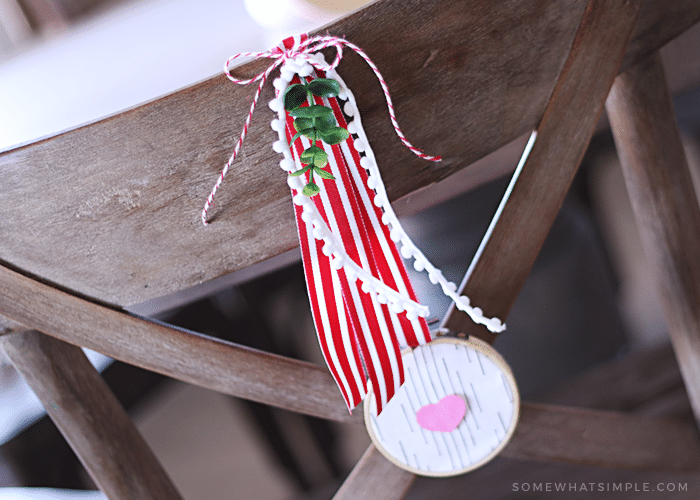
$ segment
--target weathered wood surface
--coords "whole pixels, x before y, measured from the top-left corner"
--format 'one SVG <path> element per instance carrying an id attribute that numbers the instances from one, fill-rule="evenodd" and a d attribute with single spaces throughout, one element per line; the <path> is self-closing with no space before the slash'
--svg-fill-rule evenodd
<path id="1" fill-rule="evenodd" d="M 205 229 L 198 221 L 199 210 L 240 131 L 254 89 L 235 86 L 220 76 L 136 109 L 77 130 L 0 154 L 0 234 L 0 259 L 30 274 L 107 303 L 126 306 L 167 294 L 229 273 L 282 252 L 297 244 L 288 190 L 270 145 L 274 135 L 268 125 L 271 115 L 263 104 L 257 112 L 241 156 L 217 200 L 216 223 Z M 339 70 L 358 96 L 367 134 L 372 137 L 392 200 L 449 175 L 532 129 L 538 123 L 565 60 L 585 4 L 584 0 L 562 0 L 534 3 L 522 0 L 458 2 L 383 0 L 331 25 L 328 32 L 344 36 L 366 49 L 388 79 L 401 125 L 412 142 L 446 158 L 441 164 L 430 164 L 413 157 L 392 133 L 379 86 L 371 72 L 358 57 L 348 53 Z M 681 0 L 668 4 L 646 0 L 626 64 L 639 59 L 700 19 L 700 5 L 694 0 Z M 266 63 L 253 63 L 240 71 L 249 74 Z M 263 102 L 272 95 L 269 89 L 263 94 Z"/>
<path id="2" fill-rule="evenodd" d="M 649 349 L 630 353 L 621 358 L 616 358 L 595 366 L 591 368 L 551 390 L 537 396 L 536 401 L 555 405 L 627 412 L 648 416 L 676 417 L 681 416 L 687 417 L 691 415 L 689 401 L 672 346 L 668 343 Z"/>
<path id="3" fill-rule="evenodd" d="M 95 482 L 110 500 L 132 499 L 137 500 L 173 500 L 181 497 L 158 461 L 114 395 L 79 347 L 74 346 L 35 331 L 8 335 L 0 338 L 0 344 L 15 367 L 41 401 L 49 415 L 71 446 Z"/>
<path id="4" fill-rule="evenodd" d="M 27 328 L 23 325 L 4 316 L 0 315 L 0 336 L 11 333 L 15 333 L 27 330 Z"/>
<path id="5" fill-rule="evenodd" d="M 390 500 L 402 498 L 415 479 L 415 475 L 396 467 L 387 460 L 383 456 L 374 446 L 370 445 L 358 463 L 333 498 L 333 500 L 355 500 L 359 499 Z"/>
<path id="6" fill-rule="evenodd" d="M 335 383 L 325 367 L 263 352 L 140 318 L 83 300 L 49 286 L 39 283 L 0 266 L 0 310 L 9 317 L 29 327 L 70 343 L 93 349 L 106 355 L 153 371 L 220 392 L 303 413 L 339 421 L 362 421 L 360 411 L 352 418 L 346 409 Z"/>
<path id="7" fill-rule="evenodd" d="M 499 217 L 492 222 L 489 236 L 485 237 L 460 287 L 461 293 L 470 297 L 472 303 L 483 309 L 488 317 L 506 318 L 525 281 L 566 195 L 591 138 L 604 106 L 605 100 L 621 65 L 635 23 L 640 3 L 611 1 L 607 2 L 591 2 L 582 20 L 570 53 L 537 130 L 537 138 L 527 159 L 520 171 L 515 173 L 509 187 L 510 195 L 501 202 Z M 473 323 L 469 317 L 452 306 L 443 323 L 444 328 L 477 336 L 491 342 L 496 338 L 494 334 Z"/>
<path id="8" fill-rule="evenodd" d="M 576 411 L 548 404 L 552 401 L 587 407 L 631 411 L 638 415 L 653 413 L 675 412 L 676 408 L 658 408 L 657 403 L 667 395 L 673 395 L 675 400 L 676 389 L 683 385 L 671 346 L 665 345 L 646 351 L 635 352 L 595 367 L 565 383 L 557 390 L 543 395 L 542 401 L 547 401 L 548 405 L 525 403 L 522 407 L 522 424 L 528 433 L 534 433 L 536 440 L 516 432 L 511 445 L 501 454 L 511 458 L 541 460 L 543 455 L 555 451 L 554 455 L 569 462 L 571 457 L 578 459 L 586 456 L 586 465 L 602 464 L 601 457 L 607 461 L 609 445 L 614 448 L 613 455 L 622 455 L 623 468 L 634 468 L 635 464 L 628 461 L 620 451 L 629 447 L 642 445 L 646 457 L 658 451 L 647 447 L 639 433 L 650 429 L 652 441 L 666 446 L 665 423 L 670 422 L 673 428 L 669 441 L 678 446 L 675 451 L 681 458 L 674 457 L 668 464 L 663 462 L 668 456 L 660 457 L 659 461 L 644 464 L 640 470 L 659 468 L 666 474 L 672 470 L 697 470 L 700 446 L 692 428 L 692 421 L 688 419 L 684 424 L 675 419 L 638 419 L 616 420 L 628 416 L 615 411 L 604 412 Z M 501 462 L 496 465 L 487 465 L 491 470 L 481 482 L 497 480 L 506 477 L 522 482 L 527 479 L 510 468 L 522 469 L 522 462 Z M 468 476 L 458 483 L 467 489 L 475 486 Z M 540 446 L 544 447 L 538 458 L 527 457 L 529 453 L 540 450 Z M 613 428 L 622 431 L 623 435 L 608 436 Z M 590 480 L 590 473 L 577 478 L 577 482 Z M 533 470 L 532 480 L 543 481 Z M 357 480 L 355 487 L 362 488 L 362 482 Z M 605 423 L 596 420 L 604 415 Z M 403 481 L 408 482 L 407 478 L 397 474 Z M 628 440 L 622 445 L 618 439 Z M 598 427 L 609 430 L 598 431 Z M 585 442 L 593 438 L 596 442 Z M 624 474 L 634 474 L 631 470 Z M 483 486 L 475 491 L 483 491 Z"/>
<path id="9" fill-rule="evenodd" d="M 545 405 L 523 404 L 521 408 L 521 417 L 512 439 L 502 452 L 504 457 L 532 460 L 564 462 L 611 467 L 638 468 L 655 470 L 700 471 L 700 447 L 695 426 L 686 420 L 667 418 L 652 418 L 622 413 Z"/>
<path id="10" fill-rule="evenodd" d="M 362 422 L 360 410 L 353 418 L 349 416 L 332 379 L 325 368 L 279 356 L 275 356 L 141 319 L 88 302 L 42 284 L 34 283 L 30 294 L 9 294 L 10 289 L 24 289 L 29 279 L 0 267 L 1 283 L 10 283 L 9 290 L 0 286 L 0 308 L 11 311 L 12 317 L 64 340 L 81 344 L 127 362 L 195 384 L 225 393 L 304 413 L 339 421 Z M 576 455 L 581 443 L 574 440 L 568 445 L 564 436 L 547 428 L 552 423 L 542 416 L 543 407 L 524 404 L 520 422 L 532 432 L 543 426 L 538 432 L 551 441 L 551 447 L 544 447 L 540 459 L 555 460 Z M 658 426 L 654 431 L 653 420 L 623 420 L 629 425 L 630 433 L 618 438 L 620 443 L 630 440 L 625 446 L 635 449 L 641 446 L 634 438 L 642 431 L 656 444 L 656 431 L 663 434 L 657 439 L 668 438 L 675 442 L 685 442 L 691 451 L 697 442 L 687 439 L 686 428 Z M 562 430 L 587 428 L 591 419 L 588 412 L 554 407 L 552 418 L 556 419 Z M 605 463 L 606 434 L 587 435 L 589 450 L 579 456 L 582 463 Z M 524 458 L 537 458 L 537 447 L 527 436 L 516 433 L 508 456 Z M 608 426 L 607 417 L 613 426 L 623 422 L 619 414 L 612 412 L 597 412 L 593 419 L 596 425 Z M 637 457 L 629 456 L 630 464 L 637 466 L 662 467 L 647 457 L 642 465 Z M 666 466 L 671 469 L 687 466 L 672 461 Z M 612 464 L 621 466 L 627 463 L 619 456 Z M 551 455 L 554 446 L 560 455 Z"/>
<path id="11" fill-rule="evenodd" d="M 700 472 L 700 444 L 692 421 L 669 418 L 651 418 L 609 411 L 600 411 L 525 403 L 521 405 L 520 421 L 511 440 L 501 453 L 503 457 L 530 460 L 573 463 L 584 465 L 651 470 L 686 472 Z M 335 500 L 361 498 L 401 499 L 412 482 L 412 475 L 392 465 L 371 445 L 337 494 Z M 378 496 L 368 495 L 376 488 L 379 492 Z"/>
<path id="12" fill-rule="evenodd" d="M 443 180 L 402 197 L 393 204 L 394 211 L 400 216 L 416 213 L 476 188 L 488 182 L 513 172 L 521 155 L 529 134 L 525 134 L 483 158 Z M 670 92 L 675 95 L 700 86 L 700 58 L 687 57 L 691 54 L 700 53 L 700 23 L 695 25 L 661 48 L 661 52 Z M 597 124 L 596 133 L 610 128 L 605 114 Z"/>
<path id="13" fill-rule="evenodd" d="M 655 54 L 618 76 L 607 103 L 608 112 L 625 179 L 645 251 L 654 270 L 655 278 L 674 347 L 696 419 L 700 425 L 700 209 L 685 156 L 666 83 L 660 56 Z"/>
<path id="14" fill-rule="evenodd" d="M 34 328 L 39 328 L 58 338 L 92 348 L 124 361 L 195 384 L 225 393 L 299 412 L 339 421 L 362 423 L 361 412 L 356 410 L 354 417 L 349 416 L 332 379 L 325 368 L 279 356 L 268 354 L 134 317 L 75 297 L 42 284 L 32 283 L 31 293 L 10 293 L 10 289 L 25 290 L 29 279 L 0 267 L 1 283 L 10 283 L 9 288 L 0 287 L 0 307 L 13 317 Z M 514 435 L 508 456 L 519 458 L 538 458 L 544 460 L 559 460 L 577 456 L 581 463 L 640 466 L 674 469 L 689 468 L 687 459 L 671 461 L 655 462 L 638 438 L 641 431 L 655 447 L 663 438 L 672 443 L 686 443 L 687 449 L 672 448 L 684 457 L 693 456 L 697 442 L 688 438 L 687 426 L 642 418 L 626 419 L 616 412 L 595 412 L 592 418 L 588 411 L 552 407 L 552 416 L 546 417 L 547 407 L 525 404 L 521 408 L 520 425 L 530 430 L 526 433 Z M 565 433 L 572 429 L 590 429 L 594 424 L 603 427 L 629 427 L 629 433 L 618 435 L 616 443 L 637 451 L 625 461 L 623 456 L 606 459 L 609 436 L 604 433 L 586 435 L 586 449 L 581 449 L 582 441 L 567 441 Z M 536 432 L 545 439 L 541 455 L 537 453 L 538 445 L 527 436 Z M 347 491 L 355 491 L 360 476 L 371 482 L 364 472 L 346 485 Z M 390 470 L 397 469 L 377 453 L 371 455 L 370 463 L 384 459 Z M 384 481 L 404 481 L 385 471 Z M 557 421 L 559 431 L 551 430 L 552 419 Z M 359 468 L 366 471 L 372 468 L 361 463 Z M 18 338 L 9 334 L 6 339 Z"/>

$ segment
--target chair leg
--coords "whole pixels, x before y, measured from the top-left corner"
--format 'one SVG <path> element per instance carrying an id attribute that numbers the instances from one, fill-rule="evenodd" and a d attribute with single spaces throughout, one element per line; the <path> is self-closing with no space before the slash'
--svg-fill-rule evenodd
<path id="1" fill-rule="evenodd" d="M 156 458 L 116 398 L 80 348 L 35 331 L 11 334 L 0 337 L 0 342 L 10 360 L 39 398 L 50 416 L 76 453 L 95 482 L 109 499 L 180 499 L 181 497 Z"/>
<path id="2" fill-rule="evenodd" d="M 655 271 L 655 277 L 676 354 L 696 420 L 700 425 L 700 209 L 684 153 L 664 73 L 660 55 L 656 53 L 633 67 L 617 78 L 606 104 L 628 191 L 636 217 L 646 254 Z"/>

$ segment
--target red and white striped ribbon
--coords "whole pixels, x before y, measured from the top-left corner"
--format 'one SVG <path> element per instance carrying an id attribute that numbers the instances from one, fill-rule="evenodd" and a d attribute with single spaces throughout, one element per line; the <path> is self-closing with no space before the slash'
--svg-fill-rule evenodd
<path id="1" fill-rule="evenodd" d="M 409 318 L 405 313 L 396 311 L 389 302 L 381 299 L 377 293 L 364 293 L 361 280 L 348 276 L 347 267 L 333 266 L 334 255 L 323 249 L 325 242 L 314 235 L 314 220 L 304 216 L 304 204 L 295 204 L 303 260 L 312 310 L 323 354 L 349 408 L 353 408 L 365 397 L 368 378 L 377 395 L 379 411 L 392 397 L 404 381 L 400 348 L 407 346 L 415 347 L 431 340 L 424 317 Z M 367 187 L 367 173 L 360 165 L 360 155 L 354 146 L 354 140 L 352 136 L 343 143 L 331 147 L 319 140 L 314 144 L 328 153 L 329 169 L 336 181 L 324 182 L 320 195 L 309 199 L 325 224 L 335 236 L 346 257 L 394 290 L 412 301 L 416 299 L 398 250 L 390 237 L 388 228 L 381 223 L 382 211 L 372 203 L 375 194 Z M 340 126 L 347 127 L 337 98 L 325 99 L 316 97 L 316 103 L 331 107 Z M 305 138 L 295 141 L 291 151 L 297 169 L 303 168 L 299 159 L 303 150 L 311 145 L 311 141 Z M 292 116 L 285 115 L 284 136 L 289 142 L 295 133 Z M 297 195 L 308 180 L 308 172 L 295 184 Z M 319 69 L 316 76 L 326 77 Z M 291 83 L 299 83 L 298 75 Z"/>
<path id="2" fill-rule="evenodd" d="M 282 64 L 281 77 L 275 81 L 276 97 L 269 106 L 280 115 L 271 124 L 281 137 L 272 147 L 285 156 L 279 165 L 286 171 L 293 172 L 303 168 L 300 158 L 302 151 L 312 145 L 309 139 L 300 136 L 291 147 L 289 143 L 296 132 L 293 118 L 285 112 L 281 96 L 288 85 L 317 78 L 334 78 L 342 86 L 339 98 L 316 98 L 316 103 L 330 107 L 339 125 L 354 134 L 340 144 L 331 146 L 319 141 L 313 144 L 328 153 L 328 168 L 336 180 L 323 182 L 320 193 L 310 199 L 300 192 L 309 180 L 309 173 L 288 178 L 293 197 L 309 297 L 322 353 L 350 410 L 366 396 L 368 379 L 372 383 L 379 413 L 403 383 L 404 376 L 400 349 L 406 346 L 415 347 L 431 340 L 425 319 L 428 313 L 427 307 L 419 305 L 400 256 L 415 259 L 416 270 L 425 270 L 436 284 L 476 321 L 497 332 L 505 328 L 497 318 L 486 318 L 478 308 L 472 308 L 467 297 L 459 297 L 454 284 L 446 281 L 439 270 L 432 266 L 406 235 L 391 208 L 372 152 L 362 128 L 352 94 L 334 70 L 342 58 L 343 46 L 349 47 L 360 55 L 374 71 L 384 91 L 392 123 L 399 138 L 416 156 L 439 162 L 440 157 L 428 156 L 405 139 L 398 125 L 387 86 L 376 66 L 361 49 L 343 39 L 335 37 L 309 37 L 302 35 L 288 39 L 268 52 L 239 54 L 226 61 L 225 72 L 234 83 L 245 84 L 260 81 L 242 132 L 234 151 L 221 173 L 202 211 L 202 222 L 207 225 L 207 212 L 217 191 L 239 151 L 264 84 L 272 71 Z M 231 76 L 228 67 L 232 60 L 245 56 L 273 58 L 274 62 L 263 72 L 250 80 L 239 80 Z M 335 47 L 338 52 L 330 65 L 316 52 L 327 47 Z M 343 113 L 340 100 L 347 100 Z M 353 122 L 347 123 L 346 116 L 354 117 Z M 394 242 L 402 243 L 400 252 Z"/>

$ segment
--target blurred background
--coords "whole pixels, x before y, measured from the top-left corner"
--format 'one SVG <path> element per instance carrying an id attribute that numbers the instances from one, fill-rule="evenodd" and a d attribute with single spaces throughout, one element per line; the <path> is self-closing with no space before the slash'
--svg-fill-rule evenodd
<path id="1" fill-rule="evenodd" d="M 524 399 L 692 418 L 672 352 L 659 302 L 646 264 L 609 130 L 603 118 L 558 218 L 496 346 L 512 366 Z M 362 5 L 365 1 L 281 0 L 0 0 L 0 151 L 123 111 L 217 74 L 228 57 L 236 52 L 265 50 L 291 34 L 313 30 Z M 187 499 L 329 499 L 370 442 L 364 428 L 331 423 L 211 392 L 88 353 Z M 190 293 L 133 306 L 132 310 L 183 327 L 267 351 L 323 363 L 315 337 L 298 254 L 291 251 L 255 280 L 242 272 Z M 442 182 L 395 202 L 395 209 L 418 246 L 451 280 L 460 281 L 495 211 L 526 141 L 523 137 Z M 0 498 L 41 498 L 49 491 L 34 490 L 22 497 L 13 487 L 88 489 L 95 487 L 34 396 L 9 364 L 0 362 Z M 694 476 L 650 474 L 563 465 L 543 465 L 499 458 L 479 471 L 448 480 L 418 479 L 407 498 L 464 499 L 465 490 L 479 498 L 527 498 L 525 492 L 511 493 L 511 483 L 532 480 L 604 481 L 671 480 L 699 483 Z M 663 49 L 663 56 L 697 192 L 700 188 L 700 31 L 697 26 Z M 617 381 L 623 357 L 642 374 L 637 382 L 646 384 L 645 398 L 608 400 L 590 393 L 591 380 Z M 411 276 L 422 301 L 430 305 L 435 329 L 450 304 L 421 275 Z M 231 123 L 231 134 L 238 134 L 241 124 Z"/>

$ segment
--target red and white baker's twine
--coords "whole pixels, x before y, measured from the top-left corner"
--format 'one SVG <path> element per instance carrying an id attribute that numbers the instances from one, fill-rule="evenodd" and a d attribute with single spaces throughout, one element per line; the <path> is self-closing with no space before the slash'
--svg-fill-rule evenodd
<path id="1" fill-rule="evenodd" d="M 374 72 L 384 92 L 391 121 L 397 135 L 406 147 L 419 157 L 431 161 L 440 161 L 442 157 L 426 155 L 422 150 L 415 147 L 406 139 L 399 126 L 395 116 L 394 108 L 386 82 L 376 66 L 361 48 L 342 38 L 331 36 L 319 36 L 303 40 L 290 49 L 284 50 L 278 46 L 264 52 L 248 52 L 236 54 L 228 59 L 224 65 L 225 74 L 232 82 L 242 85 L 246 85 L 256 81 L 261 81 L 254 97 L 241 134 L 232 154 L 222 170 L 216 183 L 205 203 L 201 216 L 204 225 L 208 225 L 207 218 L 208 209 L 213 205 L 214 197 L 238 154 L 249 127 L 252 116 L 265 83 L 272 71 L 289 59 L 302 58 L 321 71 L 328 72 L 335 69 L 342 58 L 343 46 L 347 46 L 363 58 Z M 241 57 L 268 58 L 275 60 L 267 69 L 251 79 L 245 80 L 237 79 L 231 75 L 229 68 L 232 61 Z M 312 54 L 329 47 L 333 47 L 337 50 L 335 60 L 330 64 L 326 64 L 314 58 Z"/>

